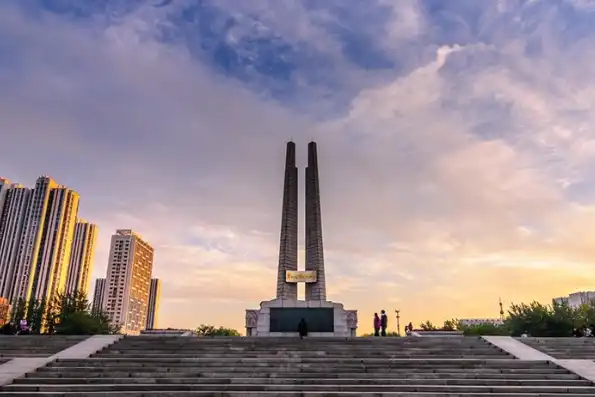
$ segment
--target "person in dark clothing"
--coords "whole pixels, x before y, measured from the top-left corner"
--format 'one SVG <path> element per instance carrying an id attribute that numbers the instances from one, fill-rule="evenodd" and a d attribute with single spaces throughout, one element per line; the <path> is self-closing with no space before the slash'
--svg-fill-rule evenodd
<path id="1" fill-rule="evenodd" d="M 302 339 L 307 336 L 308 332 L 307 324 L 304 318 L 302 318 L 299 323 L 298 326 L 298 330 L 297 328 L 300 338 L 301 339 Z"/>
<path id="2" fill-rule="evenodd" d="M 388 324 L 388 318 L 385 312 L 385 310 L 381 310 L 381 325 L 381 336 L 386 336 L 386 331 Z"/>
<path id="3" fill-rule="evenodd" d="M 374 336 L 378 337 L 379 335 L 381 324 L 380 319 L 377 313 L 374 313 L 373 325 L 374 331 Z"/>

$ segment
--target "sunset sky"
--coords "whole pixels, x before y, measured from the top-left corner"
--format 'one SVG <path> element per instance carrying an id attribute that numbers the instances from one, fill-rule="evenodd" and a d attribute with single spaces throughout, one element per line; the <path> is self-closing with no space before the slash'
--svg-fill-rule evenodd
<path id="1" fill-rule="evenodd" d="M 499 296 L 504 303 L 541 300 L 595 287 L 595 51 L 595 0 L 411 0 L 2 0 L 0 6 L 0 175 L 31 187 L 39 175 L 47 174 L 81 194 L 80 216 L 100 226 L 93 278 L 105 276 L 110 236 L 117 228 L 132 228 L 156 247 L 155 276 L 163 279 L 161 327 L 194 327 L 203 323 L 243 329 L 245 310 L 275 296 L 285 144 L 291 138 L 298 144 L 299 165 L 305 167 L 308 141 L 318 141 L 328 298 L 359 310 L 361 331 L 370 331 L 373 311 L 401 309 L 403 323 L 459 317 L 497 317 Z M 303 198 L 304 168 L 300 168 L 300 190 Z M 303 243 L 303 216 L 299 234 Z"/>

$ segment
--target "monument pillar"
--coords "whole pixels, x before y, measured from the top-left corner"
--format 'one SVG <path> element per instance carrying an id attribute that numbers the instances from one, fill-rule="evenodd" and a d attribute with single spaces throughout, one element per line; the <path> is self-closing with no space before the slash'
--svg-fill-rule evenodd
<path id="1" fill-rule="evenodd" d="M 246 310 L 246 336 L 297 336 L 297 325 L 301 319 L 305 319 L 308 325 L 309 336 L 327 336 L 356 337 L 357 321 L 357 311 L 344 309 L 341 303 L 327 301 L 322 231 L 320 192 L 316 142 L 310 142 L 308 146 L 308 165 L 306 169 L 305 232 L 306 258 L 305 271 L 298 271 L 298 171 L 296 165 L 296 151 L 294 142 L 289 142 L 287 146 L 285 170 L 280 243 L 276 299 L 261 302 L 259 309 Z M 306 298 L 301 301 L 297 299 L 297 283 L 306 283 Z"/>
<path id="2" fill-rule="evenodd" d="M 305 244 L 306 262 L 305 267 L 306 271 L 316 271 L 316 282 L 306 284 L 306 301 L 313 300 L 326 301 L 326 291 L 324 261 L 320 196 L 320 190 L 317 155 L 317 147 L 315 142 L 308 143 L 308 164 L 305 175 L 305 193 L 306 197 L 305 202 Z"/>
<path id="3" fill-rule="evenodd" d="M 287 142 L 283 195 L 282 214 L 279 255 L 276 296 L 279 299 L 290 299 L 297 300 L 297 285 L 293 283 L 286 283 L 286 271 L 297 271 L 298 261 L 298 170 L 296 166 L 296 146 L 294 142 Z"/>

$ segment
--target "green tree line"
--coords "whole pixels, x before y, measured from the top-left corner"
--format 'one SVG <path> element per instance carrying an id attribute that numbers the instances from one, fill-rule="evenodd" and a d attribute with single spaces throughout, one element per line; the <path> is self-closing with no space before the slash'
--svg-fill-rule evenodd
<path id="1" fill-rule="evenodd" d="M 221 327 L 217 327 L 210 325 L 201 324 L 201 325 L 197 327 L 196 332 L 197 336 L 242 336 L 237 330 L 229 328 Z"/>
<path id="2" fill-rule="evenodd" d="M 543 304 L 535 301 L 528 304 L 523 303 L 511 305 L 502 325 L 489 324 L 467 325 L 456 319 L 446 320 L 442 326 L 437 326 L 428 321 L 421 323 L 418 329 L 425 330 L 435 330 L 462 331 L 464 335 L 496 335 L 519 336 L 526 334 L 536 337 L 567 337 L 572 336 L 573 329 L 595 328 L 595 301 L 583 304 L 576 308 L 570 307 L 566 304 L 554 301 L 550 304 Z"/>
<path id="3" fill-rule="evenodd" d="M 77 291 L 71 294 L 58 294 L 52 301 L 38 300 L 28 300 L 20 299 L 13 305 L 10 316 L 8 328 L 16 329 L 22 319 L 26 320 L 32 334 L 90 335 L 99 334 L 111 334 L 119 332 L 119 327 L 113 326 L 105 312 L 93 310 L 91 305 L 85 293 Z"/>

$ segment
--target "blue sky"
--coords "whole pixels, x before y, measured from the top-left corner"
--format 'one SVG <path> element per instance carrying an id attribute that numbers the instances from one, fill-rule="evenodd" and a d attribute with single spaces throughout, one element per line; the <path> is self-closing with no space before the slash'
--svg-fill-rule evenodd
<path id="1" fill-rule="evenodd" d="M 10 0 L 0 3 L 0 169 L 2 176 L 31 186 L 38 175 L 47 174 L 81 193 L 81 216 L 98 223 L 101 230 L 94 271 L 96 278 L 105 274 L 110 234 L 117 228 L 134 228 L 157 247 L 155 274 L 164 280 L 161 325 L 189 327 L 205 323 L 242 327 L 243 310 L 273 296 L 279 234 L 284 145 L 291 137 L 297 142 L 300 161 L 304 165 L 307 141 L 315 138 L 319 147 L 329 298 L 359 309 L 362 321 L 381 308 L 400 308 L 407 320 L 497 316 L 499 295 L 507 302 L 549 298 L 582 289 L 592 289 L 594 249 L 590 239 L 595 218 L 593 105 L 595 98 L 595 1 L 586 0 L 412 1 L 264 0 L 245 2 L 230 0 L 107 0 L 88 2 L 69 0 Z"/>

